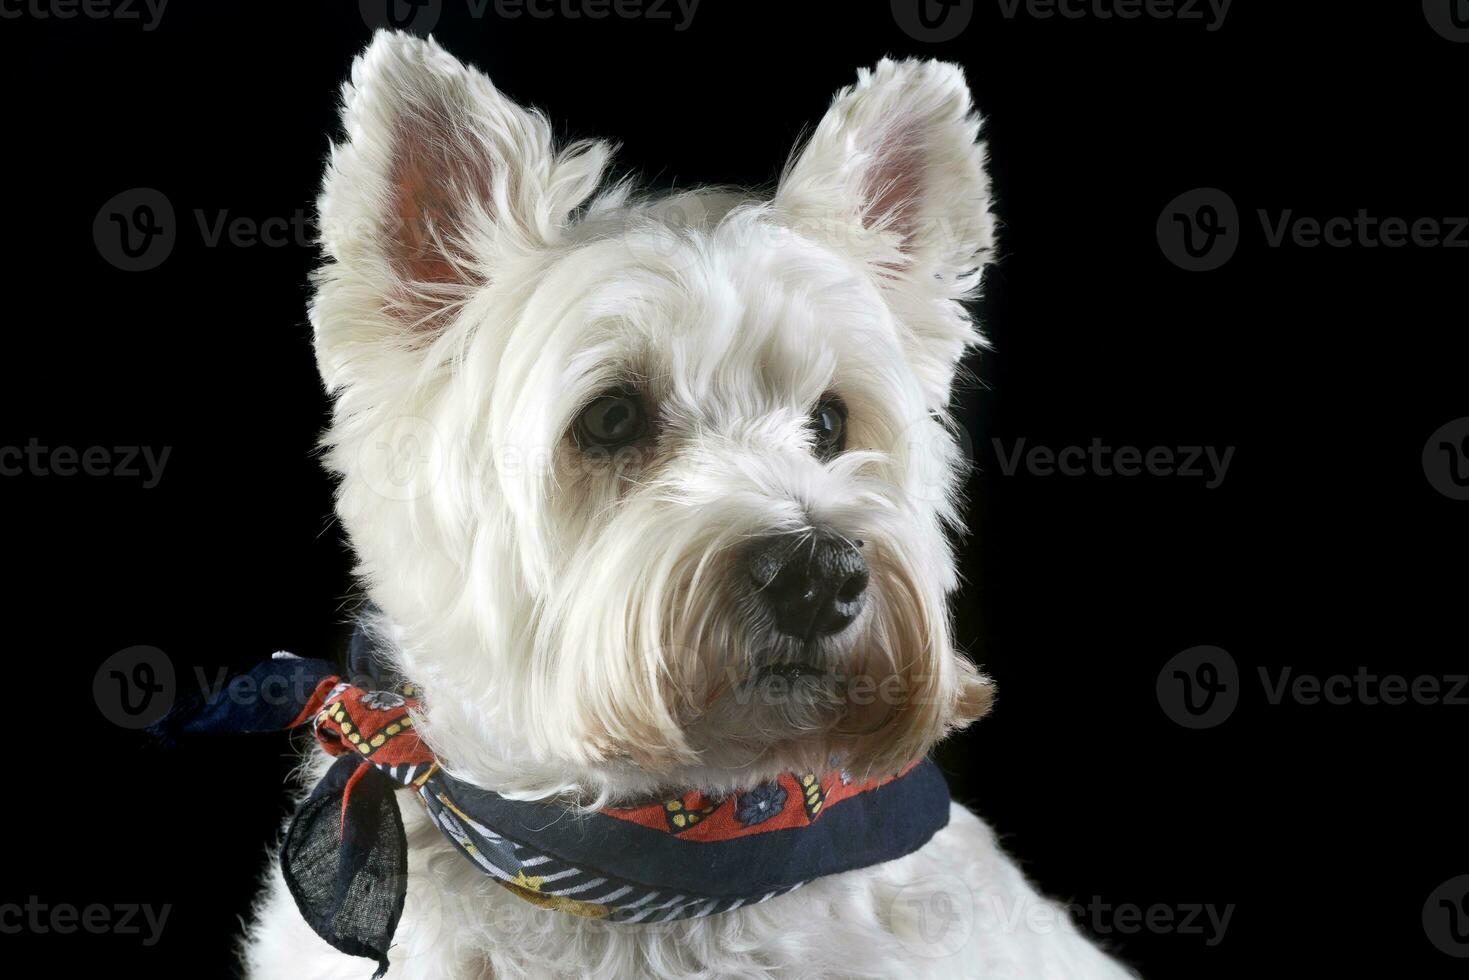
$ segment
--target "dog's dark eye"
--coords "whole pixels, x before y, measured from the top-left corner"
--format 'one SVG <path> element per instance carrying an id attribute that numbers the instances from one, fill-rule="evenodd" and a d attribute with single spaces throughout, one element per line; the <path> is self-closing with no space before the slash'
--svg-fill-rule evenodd
<path id="1" fill-rule="evenodd" d="M 846 442 L 847 407 L 840 397 L 833 395 L 828 395 L 823 397 L 810 417 L 809 424 L 815 434 L 815 449 L 817 456 L 824 460 L 832 458 L 845 450 Z"/>
<path id="2" fill-rule="evenodd" d="M 575 433 L 578 443 L 583 449 L 598 448 L 619 448 L 638 440 L 647 431 L 647 417 L 640 398 L 633 391 L 619 390 L 601 395 L 585 408 L 576 420 Z"/>

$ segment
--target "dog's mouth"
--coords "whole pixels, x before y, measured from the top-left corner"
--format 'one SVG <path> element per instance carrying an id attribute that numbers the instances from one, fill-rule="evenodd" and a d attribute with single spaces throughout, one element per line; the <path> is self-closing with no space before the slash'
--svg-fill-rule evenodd
<path id="1" fill-rule="evenodd" d="M 812 661 L 798 661 L 772 664 L 760 668 L 756 673 L 756 681 L 771 679 L 794 683 L 802 681 L 824 680 L 832 676 L 832 672 L 824 666 Z"/>
<path id="2" fill-rule="evenodd" d="M 847 681 L 833 664 L 809 657 L 785 659 L 760 665 L 748 676 L 743 693 L 746 702 L 759 707 L 763 716 L 775 711 L 773 718 L 784 718 L 797 727 L 809 727 L 820 719 L 829 719 L 844 708 Z"/>

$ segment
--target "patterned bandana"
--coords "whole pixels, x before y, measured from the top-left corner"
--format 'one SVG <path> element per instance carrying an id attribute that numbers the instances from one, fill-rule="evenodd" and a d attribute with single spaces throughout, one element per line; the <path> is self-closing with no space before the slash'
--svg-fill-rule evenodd
<path id="1" fill-rule="evenodd" d="M 914 852 L 948 822 L 949 796 L 943 777 L 929 760 L 918 760 L 894 776 L 858 783 L 840 768 L 824 775 L 789 773 L 753 789 L 716 800 L 693 790 L 647 805 L 579 813 L 556 803 L 516 801 L 454 779 L 442 770 L 415 733 L 410 711 L 420 703 L 414 685 L 384 670 L 364 632 L 353 637 L 347 677 L 326 662 L 279 654 L 225 685 L 213 698 L 183 705 L 155 730 L 162 736 L 271 731 L 310 725 L 320 746 L 337 758 L 290 823 L 281 852 L 282 875 L 308 924 L 336 949 L 377 961 L 379 978 L 388 968 L 387 953 L 405 902 L 408 848 L 394 790 L 412 789 L 435 824 L 463 855 L 514 895 L 544 908 L 629 924 L 702 917 L 769 900 L 818 877 L 870 866 Z"/>

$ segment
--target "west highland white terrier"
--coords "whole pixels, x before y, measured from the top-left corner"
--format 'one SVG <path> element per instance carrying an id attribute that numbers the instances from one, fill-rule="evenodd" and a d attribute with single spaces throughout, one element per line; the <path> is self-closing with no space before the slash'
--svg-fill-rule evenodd
<path id="1" fill-rule="evenodd" d="M 962 355 L 983 342 L 963 303 L 976 295 L 996 238 L 979 124 L 960 68 L 935 61 L 882 61 L 841 92 L 769 195 L 710 188 L 653 196 L 606 178 L 613 147 L 595 140 L 557 146 L 546 118 L 518 106 L 432 41 L 385 31 L 354 62 L 318 208 L 324 254 L 311 307 L 317 359 L 335 408 L 324 445 L 369 608 L 362 628 L 371 661 L 394 681 L 327 678 L 303 714 L 324 746 L 305 765 L 318 790 L 305 797 L 243 945 L 250 977 L 367 978 L 374 956 L 390 978 L 805 977 L 1117 978 L 1129 976 L 1030 886 L 978 818 L 949 799 L 927 750 L 989 710 L 993 687 L 953 646 L 947 600 L 958 584 L 949 535 L 962 529 L 957 508 L 962 459 L 947 406 Z M 371 779 L 399 789 L 371 797 Z"/>

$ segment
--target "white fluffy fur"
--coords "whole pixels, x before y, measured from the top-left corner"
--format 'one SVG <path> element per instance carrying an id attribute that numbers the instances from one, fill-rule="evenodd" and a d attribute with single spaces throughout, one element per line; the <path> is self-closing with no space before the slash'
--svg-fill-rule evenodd
<path id="1" fill-rule="evenodd" d="M 861 774 L 889 772 L 989 709 L 991 686 L 951 644 L 947 597 L 957 585 L 947 534 L 957 528 L 956 449 L 945 407 L 960 356 L 980 339 L 960 302 L 975 292 L 994 241 L 978 122 L 960 69 L 933 61 L 882 62 L 840 94 L 770 198 L 712 189 L 650 199 L 604 180 L 611 149 L 598 141 L 555 148 L 547 120 L 514 104 L 431 41 L 382 32 L 354 65 L 319 207 L 325 256 L 312 307 L 319 366 L 336 406 L 325 444 L 365 590 L 383 612 L 375 626 L 426 695 L 418 731 L 456 776 L 522 799 L 556 795 L 573 807 L 654 797 L 674 786 L 733 793 L 785 771 L 826 770 L 834 754 Z M 1125 977 L 1063 919 L 1038 929 L 1033 909 L 1046 908 L 974 815 L 955 805 L 949 827 L 917 854 L 867 870 L 833 876 L 755 908 L 658 926 L 621 926 L 540 909 L 504 892 L 451 849 L 403 793 L 412 867 L 407 906 L 392 955 L 392 977 Z M 807 652 L 836 675 L 888 684 L 876 706 L 830 696 L 739 697 L 764 656 L 789 654 L 742 590 L 738 559 L 751 539 L 823 526 L 862 542 L 873 580 L 858 621 Z M 245 948 L 252 977 L 363 977 L 371 967 L 330 950 L 300 919 L 274 871 Z M 569 433 L 581 408 L 616 384 L 635 385 L 657 419 L 650 439 L 610 460 L 583 452 Z M 834 390 L 850 407 L 849 451 L 825 463 L 814 455 L 806 418 L 819 397 Z M 956 888 L 966 943 L 952 950 L 911 922 L 915 908 L 953 909 Z"/>

